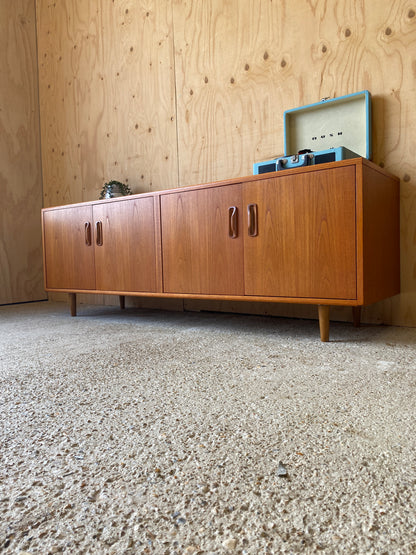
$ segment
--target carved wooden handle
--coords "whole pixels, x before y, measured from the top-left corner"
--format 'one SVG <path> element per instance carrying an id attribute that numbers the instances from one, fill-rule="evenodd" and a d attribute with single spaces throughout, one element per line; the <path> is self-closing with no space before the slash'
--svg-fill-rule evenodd
<path id="1" fill-rule="evenodd" d="M 257 204 L 249 204 L 247 208 L 248 218 L 248 234 L 250 237 L 254 237 L 258 235 L 258 215 Z"/>
<path id="2" fill-rule="evenodd" d="M 228 209 L 229 219 L 229 237 L 232 238 L 237 238 L 238 236 L 238 210 L 236 206 L 232 206 Z"/>
<path id="3" fill-rule="evenodd" d="M 99 221 L 97 222 L 96 223 L 96 242 L 97 246 L 102 246 L 103 244 L 103 238 L 102 223 L 103 222 Z"/>
<path id="4" fill-rule="evenodd" d="M 87 246 L 91 246 L 92 241 L 91 232 L 91 224 L 90 222 L 86 222 L 84 227 L 85 235 L 85 243 Z"/>

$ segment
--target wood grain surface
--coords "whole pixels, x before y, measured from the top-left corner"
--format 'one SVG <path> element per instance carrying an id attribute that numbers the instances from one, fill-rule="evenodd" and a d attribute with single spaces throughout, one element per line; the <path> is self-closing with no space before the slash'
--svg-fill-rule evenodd
<path id="1" fill-rule="evenodd" d="M 45 206 L 96 199 L 104 182 L 115 179 L 128 183 L 135 192 L 177 187 L 177 153 L 172 41 L 171 10 L 168 2 L 123 0 L 115 2 L 74 0 L 59 3 L 37 0 L 41 120 Z"/>
<path id="2" fill-rule="evenodd" d="M 96 288 L 100 290 L 139 291 L 155 292 L 162 287 L 156 283 L 156 259 L 159 248 L 155 240 L 154 201 L 153 197 L 145 197 L 125 202 L 119 202 L 96 204 L 93 208 L 94 226 L 98 222 L 102 222 L 102 245 L 98 246 L 95 236 L 95 254 Z"/>
<path id="3" fill-rule="evenodd" d="M 258 207 L 258 235 L 254 238 L 245 236 L 245 262 L 244 271 L 246 286 L 246 294 L 253 295 L 342 299 L 357 299 L 356 258 L 356 197 L 355 168 L 350 166 L 331 170 L 311 172 L 250 183 L 245 188 L 244 204 L 255 203 Z"/>
<path id="4" fill-rule="evenodd" d="M 0 304 L 38 300 L 47 298 L 43 288 L 42 254 L 40 211 L 42 204 L 42 183 L 40 153 L 38 86 L 36 50 L 36 29 L 34 0 L 18 0 L 14 2 L 0 1 L 0 190 Z"/>
<path id="5" fill-rule="evenodd" d="M 372 93 L 373 123 L 373 160 L 401 178 L 401 295 L 363 310 L 363 320 L 416 326 L 416 165 L 413 154 L 416 137 L 416 111 L 414 107 L 416 88 L 416 5 L 413 0 L 342 0 L 331 2 L 320 0 L 209 0 L 205 2 L 140 0 L 94 1 L 68 0 L 64 3 L 37 0 L 40 94 L 45 206 L 95 199 L 103 182 L 114 177 L 129 183 L 135 192 L 195 184 L 250 174 L 254 163 L 283 153 L 283 110 L 365 89 Z"/>
<path id="6" fill-rule="evenodd" d="M 186 191 L 162 195 L 161 202 L 162 242 L 164 282 L 164 291 L 170 293 L 187 293 L 244 295 L 243 234 L 242 190 L 240 184 L 221 187 L 210 187 L 200 190 Z M 230 209 L 235 211 L 235 236 L 230 236 Z"/>
<path id="7" fill-rule="evenodd" d="M 379 0 L 326 2 L 301 0 L 263 1 L 217 0 L 201 3 L 176 0 L 174 4 L 176 75 L 178 94 L 178 123 L 181 184 L 192 184 L 195 180 L 206 181 L 251 173 L 252 163 L 283 153 L 283 110 L 368 88 L 373 94 L 374 122 L 374 160 L 404 178 L 403 163 L 411 164 L 409 138 L 414 137 L 415 117 L 412 110 L 415 76 L 413 53 L 416 46 L 416 17 L 411 2 L 400 0 L 387 1 Z"/>
<path id="8" fill-rule="evenodd" d="M 66 289 L 96 289 L 96 284 L 94 251 L 93 212 L 91 206 L 79 206 L 44 212 L 44 252 L 46 272 L 45 281 L 46 288 L 54 288 L 58 287 Z M 86 224 L 90 224 L 89 242 L 86 241 Z"/>

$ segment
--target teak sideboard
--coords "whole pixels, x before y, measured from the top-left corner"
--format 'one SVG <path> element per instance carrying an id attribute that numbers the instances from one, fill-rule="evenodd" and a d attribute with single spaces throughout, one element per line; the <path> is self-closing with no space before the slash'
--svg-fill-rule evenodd
<path id="1" fill-rule="evenodd" d="M 72 316 L 76 316 L 76 293 L 96 293 L 118 295 L 123 308 L 126 295 L 314 304 L 318 306 L 321 341 L 329 340 L 329 306 L 352 306 L 355 325 L 359 324 L 361 307 L 394 295 L 400 292 L 399 200 L 399 180 L 364 158 L 348 160 L 195 186 L 43 209 L 42 216 L 45 291 L 69 292 Z"/>

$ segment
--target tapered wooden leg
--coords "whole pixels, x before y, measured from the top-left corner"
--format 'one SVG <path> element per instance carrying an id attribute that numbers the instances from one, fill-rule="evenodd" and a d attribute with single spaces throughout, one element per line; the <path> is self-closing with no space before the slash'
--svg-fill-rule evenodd
<path id="1" fill-rule="evenodd" d="M 119 298 L 120 305 L 120 309 L 125 309 L 125 297 L 124 295 L 120 295 Z"/>
<path id="2" fill-rule="evenodd" d="M 320 332 L 321 342 L 329 342 L 329 306 L 325 305 L 319 305 L 318 308 L 319 320 Z"/>
<path id="3" fill-rule="evenodd" d="M 75 317 L 77 312 L 76 301 L 76 294 L 74 293 L 69 293 L 70 308 L 70 312 L 72 317 Z"/>
<path id="4" fill-rule="evenodd" d="M 360 327 L 361 315 L 361 306 L 354 306 L 353 308 L 352 306 L 353 318 L 353 325 L 356 327 Z"/>

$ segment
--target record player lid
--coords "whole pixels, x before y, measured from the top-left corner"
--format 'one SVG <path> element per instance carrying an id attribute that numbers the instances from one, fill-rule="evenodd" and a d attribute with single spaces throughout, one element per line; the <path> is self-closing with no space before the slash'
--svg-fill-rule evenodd
<path id="1" fill-rule="evenodd" d="M 309 149 L 313 151 L 320 151 L 343 146 L 365 158 L 371 159 L 372 152 L 371 137 L 371 95 L 368 90 L 359 92 L 331 99 L 324 99 L 320 102 L 284 111 L 284 144 L 285 156 L 290 156 L 297 153 L 303 149 Z"/>

